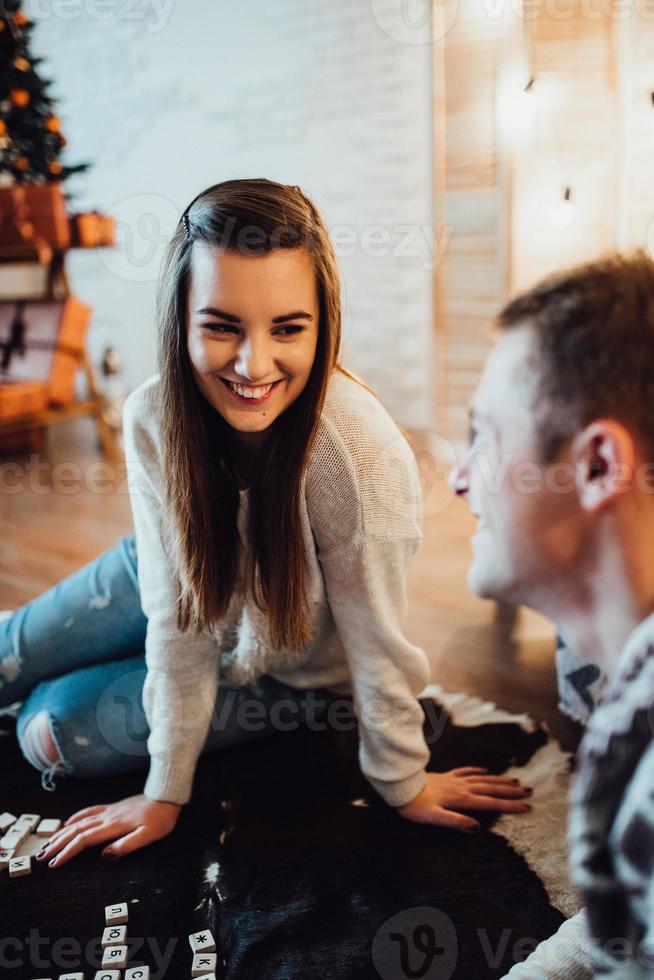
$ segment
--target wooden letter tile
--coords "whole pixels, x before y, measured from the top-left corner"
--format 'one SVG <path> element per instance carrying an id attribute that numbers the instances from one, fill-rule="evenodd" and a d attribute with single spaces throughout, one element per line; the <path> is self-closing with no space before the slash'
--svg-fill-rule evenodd
<path id="1" fill-rule="evenodd" d="M 11 813 L 5 810 L 0 816 L 0 835 L 4 835 L 6 831 L 18 818 Z"/>
<path id="2" fill-rule="evenodd" d="M 204 930 L 195 934 L 191 934 L 189 937 L 189 941 L 194 954 L 202 952 L 215 952 L 216 948 L 215 941 L 210 930 Z"/>
<path id="3" fill-rule="evenodd" d="M 123 945 L 125 944 L 127 928 L 124 924 L 119 926 L 110 926 L 104 929 L 101 941 L 101 946 L 103 949 L 110 946 Z"/>
<path id="4" fill-rule="evenodd" d="M 26 827 L 28 833 L 32 833 L 38 825 L 40 821 L 40 815 L 25 813 L 20 815 L 14 826 L 19 826 Z"/>
<path id="5" fill-rule="evenodd" d="M 128 920 L 128 911 L 126 903 L 121 903 L 117 904 L 111 905 L 105 907 L 105 920 L 107 925 L 116 925 L 127 924 Z"/>
<path id="6" fill-rule="evenodd" d="M 111 968 L 124 969 L 127 963 L 128 948 L 125 944 L 120 946 L 109 946 L 104 949 L 102 959 L 102 968 Z"/>
<path id="7" fill-rule="evenodd" d="M 11 857 L 9 864 L 9 873 L 10 877 L 18 877 L 31 874 L 31 858 L 28 856 L 22 856 L 20 857 Z"/>
<path id="8" fill-rule="evenodd" d="M 217 956 L 216 953 L 196 953 L 193 958 L 191 972 L 192 978 L 196 978 L 201 977 L 209 973 L 215 973 Z"/>
<path id="9" fill-rule="evenodd" d="M 51 836 L 61 828 L 62 824 L 61 819 L 45 819 L 41 820 L 36 829 L 36 834 L 40 837 L 47 837 Z"/>

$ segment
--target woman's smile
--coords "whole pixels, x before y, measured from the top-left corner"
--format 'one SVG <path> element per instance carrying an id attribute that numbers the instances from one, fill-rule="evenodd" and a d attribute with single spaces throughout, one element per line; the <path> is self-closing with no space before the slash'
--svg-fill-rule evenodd
<path id="1" fill-rule="evenodd" d="M 268 400 L 284 379 L 280 379 L 267 385 L 261 385 L 255 386 L 238 383 L 226 378 L 220 377 L 220 379 L 230 393 L 239 403 L 249 405 L 258 405 Z"/>

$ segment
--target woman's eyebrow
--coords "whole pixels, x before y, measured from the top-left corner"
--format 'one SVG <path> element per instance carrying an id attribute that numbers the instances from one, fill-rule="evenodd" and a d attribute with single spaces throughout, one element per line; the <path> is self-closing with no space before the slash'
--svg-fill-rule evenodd
<path id="1" fill-rule="evenodd" d="M 241 323 L 240 318 L 232 314 L 230 314 L 217 308 L 209 306 L 201 308 L 196 311 L 196 314 L 200 314 L 204 313 L 209 314 L 232 323 Z"/>
<path id="2" fill-rule="evenodd" d="M 313 315 L 307 312 L 301 311 L 297 311 L 295 312 L 276 317 L 272 319 L 272 323 L 282 323 L 289 320 L 304 319 L 313 320 Z"/>
<path id="3" fill-rule="evenodd" d="M 197 310 L 195 314 L 208 314 L 220 319 L 236 324 L 241 322 L 240 318 L 234 315 L 221 310 L 215 307 L 210 306 L 208 307 L 203 307 Z M 310 320 L 314 319 L 313 315 L 304 311 L 296 311 L 284 315 L 278 316 L 272 319 L 273 323 L 278 324 L 297 319 L 305 319 Z"/>

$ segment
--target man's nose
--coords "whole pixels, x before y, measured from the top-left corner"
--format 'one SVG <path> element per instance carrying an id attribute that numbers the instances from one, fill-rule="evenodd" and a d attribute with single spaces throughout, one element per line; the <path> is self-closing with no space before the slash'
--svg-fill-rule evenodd
<path id="1" fill-rule="evenodd" d="M 451 492 L 459 496 L 465 496 L 468 491 L 468 484 L 466 472 L 461 466 L 456 466 L 451 471 L 448 478 L 448 485 Z"/>

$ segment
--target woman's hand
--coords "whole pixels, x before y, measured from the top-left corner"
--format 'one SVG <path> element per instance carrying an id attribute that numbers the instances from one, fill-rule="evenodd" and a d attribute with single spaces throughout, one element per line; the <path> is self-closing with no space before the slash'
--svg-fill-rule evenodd
<path id="1" fill-rule="evenodd" d="M 182 806 L 167 802 L 150 800 L 143 793 L 110 804 L 91 806 L 76 812 L 67 819 L 61 829 L 49 839 L 37 856 L 37 861 L 48 860 L 50 867 L 59 867 L 86 848 L 110 840 L 115 842 L 102 851 L 102 857 L 112 858 L 121 857 L 166 836 L 174 829 Z"/>
<path id="2" fill-rule="evenodd" d="M 474 767 L 464 767 L 444 773 L 427 773 L 427 784 L 414 800 L 396 809 L 401 815 L 416 822 L 434 824 L 471 833 L 479 831 L 481 826 L 476 820 L 454 811 L 463 810 L 490 810 L 517 813 L 529 812 L 532 806 L 520 801 L 531 794 L 532 790 L 522 786 L 518 780 L 488 774 L 486 769 Z"/>

